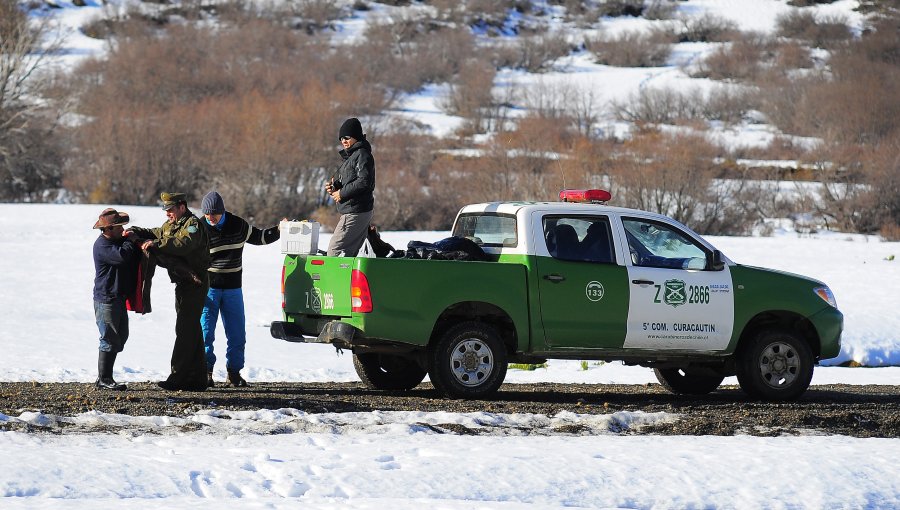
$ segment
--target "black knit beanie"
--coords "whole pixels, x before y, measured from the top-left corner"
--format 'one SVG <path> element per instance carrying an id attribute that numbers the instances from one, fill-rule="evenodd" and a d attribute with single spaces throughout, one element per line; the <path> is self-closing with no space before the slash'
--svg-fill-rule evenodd
<path id="1" fill-rule="evenodd" d="M 361 124 L 358 118 L 348 118 L 341 126 L 339 132 L 339 139 L 348 136 L 352 137 L 357 140 L 363 140 L 364 135 L 362 129 Z"/>
<path id="2" fill-rule="evenodd" d="M 216 191 L 212 191 L 203 198 L 201 205 L 201 212 L 204 214 L 223 214 L 225 210 L 224 202 L 220 194 Z"/>

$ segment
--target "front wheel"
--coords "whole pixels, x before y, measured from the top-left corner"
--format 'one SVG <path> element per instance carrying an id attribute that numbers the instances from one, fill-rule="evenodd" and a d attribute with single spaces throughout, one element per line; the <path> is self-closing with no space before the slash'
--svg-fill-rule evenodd
<path id="1" fill-rule="evenodd" d="M 720 385 L 725 376 L 716 373 L 708 369 L 697 369 L 665 368 L 663 369 L 654 369 L 654 372 L 661 385 L 669 391 L 676 394 L 704 395 L 713 391 Z"/>
<path id="2" fill-rule="evenodd" d="M 448 330 L 429 351 L 429 376 L 432 383 L 439 392 L 452 398 L 482 398 L 496 391 L 503 382 L 507 369 L 507 352 L 493 327 L 475 321 L 462 323 Z"/>
<path id="3" fill-rule="evenodd" d="M 736 368 L 738 381 L 742 389 L 752 397 L 768 401 L 793 401 L 806 391 L 811 381 L 814 367 L 814 357 L 809 346 L 804 340 L 789 332 L 774 330 L 762 331 L 758 336 L 739 351 Z"/>
<path id="4" fill-rule="evenodd" d="M 415 360 L 395 355 L 372 353 L 353 354 L 353 362 L 355 370 L 362 381 L 368 388 L 383 390 L 406 390 L 414 388 L 424 379 L 426 372 Z"/>

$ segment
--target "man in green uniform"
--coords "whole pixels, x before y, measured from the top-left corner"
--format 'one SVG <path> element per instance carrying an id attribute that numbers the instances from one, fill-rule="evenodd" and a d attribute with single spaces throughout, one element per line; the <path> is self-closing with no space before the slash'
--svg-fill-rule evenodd
<path id="1" fill-rule="evenodd" d="M 142 243 L 141 248 L 149 252 L 179 258 L 199 279 L 199 285 L 195 279 L 185 277 L 183 271 L 168 270 L 171 281 L 175 284 L 176 312 L 176 337 L 171 360 L 171 374 L 166 380 L 158 383 L 161 388 L 171 390 L 204 391 L 207 386 L 206 364 L 202 329 L 200 319 L 209 285 L 207 270 L 210 266 L 209 241 L 207 230 L 200 224 L 200 220 L 188 209 L 185 194 L 164 192 L 160 196 L 168 220 L 160 227 L 151 229 L 135 227 L 130 229 L 137 237 L 149 239 Z"/>

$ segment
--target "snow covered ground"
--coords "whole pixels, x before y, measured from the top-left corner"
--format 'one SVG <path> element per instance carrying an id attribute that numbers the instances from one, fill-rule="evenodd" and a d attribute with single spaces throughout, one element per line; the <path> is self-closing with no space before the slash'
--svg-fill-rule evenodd
<path id="1" fill-rule="evenodd" d="M 94 508 L 102 504 L 138 508 L 196 508 L 214 501 L 250 508 L 296 508 L 499 509 L 583 507 L 671 508 L 892 508 L 900 506 L 900 440 L 825 436 L 783 437 L 669 437 L 620 435 L 618 431 L 679 417 L 665 414 L 624 413 L 596 416 L 561 413 L 554 416 L 486 413 L 394 413 L 310 414 L 294 408 L 233 413 L 212 409 L 181 417 L 130 417 L 92 412 L 73 417 L 57 417 L 26 409 L 13 416 L 0 415 L 0 422 L 20 421 L 51 428 L 61 421 L 77 425 L 103 423 L 119 433 L 54 435 L 0 432 L 4 465 L 16 467 L 0 470 L 0 508 Z M 96 376 L 97 333 L 91 305 L 93 224 L 103 205 L 0 205 L 0 309 L 7 311 L 0 325 L 0 379 L 7 381 L 93 381 Z M 831 286 L 846 317 L 843 354 L 834 361 L 854 360 L 882 368 L 817 367 L 813 383 L 898 384 L 900 366 L 900 301 L 893 282 L 900 281 L 900 243 L 881 242 L 878 238 L 829 233 L 805 237 L 779 230 L 769 238 L 710 238 L 735 261 L 792 271 L 821 279 Z M 248 332 L 246 377 L 252 384 L 267 381 L 355 381 L 351 359 L 326 346 L 289 344 L 269 337 L 268 323 L 280 319 L 280 254 L 278 245 L 245 249 L 245 292 Z M 167 374 L 175 319 L 172 286 L 161 272 L 153 287 L 153 313 L 131 317 L 131 337 L 115 368 L 117 381 L 159 380 Z M 643 383 L 654 381 L 651 370 L 612 363 L 582 368 L 577 361 L 550 361 L 547 369 L 509 372 L 507 382 Z M 518 424 L 547 429 L 573 422 L 596 432 L 590 436 L 518 435 Z M 425 424 L 499 425 L 490 436 L 441 435 Z M 153 207 L 116 206 L 131 214 L 133 225 L 158 226 L 165 220 L 163 211 Z M 447 232 L 386 233 L 384 238 L 399 248 L 411 239 L 427 241 L 446 237 Z M 205 424 L 200 432 L 185 432 L 193 422 Z"/>

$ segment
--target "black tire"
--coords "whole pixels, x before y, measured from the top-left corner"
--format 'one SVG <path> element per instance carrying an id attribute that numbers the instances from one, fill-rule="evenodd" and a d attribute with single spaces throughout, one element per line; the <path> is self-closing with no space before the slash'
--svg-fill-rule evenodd
<path id="1" fill-rule="evenodd" d="M 427 373 L 415 360 L 395 355 L 372 353 L 353 354 L 353 362 L 355 370 L 362 381 L 368 388 L 383 390 L 409 390 L 421 383 Z"/>
<path id="2" fill-rule="evenodd" d="M 473 321 L 459 324 L 446 331 L 429 350 L 429 377 L 436 390 L 446 396 L 453 398 L 474 399 L 483 398 L 495 392 L 504 381 L 507 369 L 507 352 L 499 337 L 493 328 L 485 324 Z"/>
<path id="3" fill-rule="evenodd" d="M 716 390 L 723 380 L 725 375 L 716 374 L 708 369 L 695 369 L 666 368 L 662 369 L 654 369 L 655 376 L 664 388 L 672 393 L 679 394 L 704 395 Z"/>
<path id="4" fill-rule="evenodd" d="M 811 381 L 814 367 L 814 357 L 808 343 L 791 332 L 772 330 L 762 332 L 739 350 L 736 367 L 737 377 L 741 388 L 752 397 L 767 401 L 778 402 L 795 400 L 806 391 Z"/>

